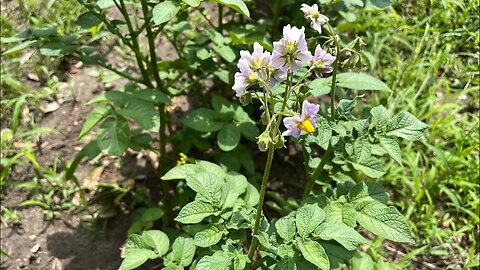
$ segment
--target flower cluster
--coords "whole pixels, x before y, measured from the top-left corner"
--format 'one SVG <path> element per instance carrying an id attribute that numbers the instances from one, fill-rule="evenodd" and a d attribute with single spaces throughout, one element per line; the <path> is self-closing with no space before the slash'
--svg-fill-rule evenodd
<path id="1" fill-rule="evenodd" d="M 287 79 L 287 75 L 292 75 L 300 69 L 303 64 L 307 64 L 317 77 L 325 76 L 333 71 L 332 65 L 336 58 L 323 49 L 318 44 L 315 50 L 315 55 L 309 51 L 305 37 L 305 27 L 298 28 L 294 26 L 288 25 L 283 28 L 283 37 L 278 41 L 273 43 L 273 52 L 271 53 L 265 50 L 259 43 L 255 42 L 252 53 L 242 50 L 240 53 L 241 57 L 237 65 L 240 71 L 235 74 L 235 82 L 233 88 L 239 98 L 252 86 L 258 85 L 268 92 L 277 84 Z M 315 117 L 319 109 L 319 106 L 304 100 L 300 117 L 286 117 L 283 122 L 288 131 L 283 132 L 282 136 L 290 136 L 299 137 L 302 131 L 312 134 L 316 128 Z M 301 9 L 304 13 L 306 18 L 311 21 L 311 27 L 321 34 L 321 26 L 328 22 L 328 18 L 318 12 L 318 6 L 315 4 L 311 6 L 302 3 Z"/>

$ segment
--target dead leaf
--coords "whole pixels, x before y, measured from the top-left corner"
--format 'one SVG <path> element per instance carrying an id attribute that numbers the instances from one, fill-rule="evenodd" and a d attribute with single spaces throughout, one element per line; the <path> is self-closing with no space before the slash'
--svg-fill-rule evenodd
<path id="1" fill-rule="evenodd" d="M 55 101 L 48 103 L 47 105 L 41 108 L 42 112 L 47 113 L 55 111 L 60 108 L 60 105 Z"/>

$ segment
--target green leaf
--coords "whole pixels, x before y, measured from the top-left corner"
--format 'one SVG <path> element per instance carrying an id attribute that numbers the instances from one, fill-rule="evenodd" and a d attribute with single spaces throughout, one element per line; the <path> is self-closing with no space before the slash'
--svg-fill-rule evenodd
<path id="1" fill-rule="evenodd" d="M 275 224 L 276 232 L 277 230 L 278 235 L 282 238 L 287 242 L 289 242 L 293 240 L 296 233 L 295 221 L 295 217 L 289 216 L 291 217 L 283 217 L 278 220 Z"/>
<path id="2" fill-rule="evenodd" d="M 387 191 L 384 187 L 377 183 L 369 182 L 361 182 L 356 185 L 350 190 L 348 195 L 351 203 L 357 211 L 366 204 L 372 202 L 377 201 L 383 204 L 387 203 L 389 199 L 389 195 Z"/>
<path id="3" fill-rule="evenodd" d="M 221 188 L 224 183 L 223 179 L 221 179 L 215 174 L 208 172 L 199 172 L 192 175 L 187 175 L 186 180 L 189 187 L 213 204 L 218 205 L 221 201 Z"/>
<path id="4" fill-rule="evenodd" d="M 367 74 L 363 73 L 341 73 L 337 75 L 337 85 L 345 88 L 357 90 L 371 90 L 386 91 L 391 92 L 390 88 L 386 84 L 379 80 Z"/>
<path id="5" fill-rule="evenodd" d="M 358 253 L 352 258 L 352 270 L 374 270 L 374 262 L 372 258 L 367 254 L 363 252 L 360 253 L 356 252 Z"/>
<path id="6" fill-rule="evenodd" d="M 316 266 L 320 269 L 325 270 L 330 270 L 330 263 L 327 255 L 323 247 L 317 242 L 310 240 L 302 241 L 304 240 L 300 240 L 296 243 L 303 256 L 306 260 L 310 262 Z"/>
<path id="7" fill-rule="evenodd" d="M 30 40 L 23 42 L 9 49 L 1 54 L 2 56 L 7 55 L 13 54 L 24 50 L 25 49 L 32 46 L 38 42 L 37 40 Z"/>
<path id="8" fill-rule="evenodd" d="M 169 170 L 165 175 L 160 178 L 163 180 L 186 179 L 189 174 L 194 174 L 201 171 L 201 167 L 198 166 L 194 164 L 185 164 L 183 165 L 177 166 Z"/>
<path id="9" fill-rule="evenodd" d="M 202 169 L 204 171 L 206 171 L 214 174 L 217 175 L 218 178 L 223 179 L 225 178 L 226 174 L 225 170 L 223 168 L 216 164 L 208 161 L 202 160 L 197 160 L 196 163 L 196 165 Z"/>
<path id="10" fill-rule="evenodd" d="M 211 204 L 206 202 L 200 201 L 193 201 L 184 206 L 180 211 L 178 215 L 175 219 L 175 221 L 185 224 L 195 224 L 201 222 L 205 218 L 212 215 L 218 215 L 220 212 Z"/>
<path id="11" fill-rule="evenodd" d="M 298 209 L 296 214 L 295 221 L 297 228 L 298 233 L 302 238 L 306 238 L 310 233 L 314 231 L 317 226 L 324 220 L 325 216 L 325 212 L 316 204 L 306 204 Z"/>
<path id="12" fill-rule="evenodd" d="M 318 78 L 314 80 L 307 86 L 310 88 L 310 92 L 313 96 L 317 97 L 325 95 L 329 93 L 331 89 L 331 83 L 332 79 L 330 78 Z"/>
<path id="13" fill-rule="evenodd" d="M 223 127 L 217 135 L 217 142 L 221 150 L 226 151 L 230 151 L 234 149 L 238 144 L 240 142 L 240 138 L 241 134 L 240 130 L 235 124 L 231 123 L 230 124 L 223 126 Z"/>
<path id="14" fill-rule="evenodd" d="M 147 261 L 148 259 L 155 258 L 157 255 L 154 251 L 146 249 L 134 248 L 132 248 L 125 251 L 124 258 L 119 268 L 119 270 L 126 270 L 135 269 Z"/>
<path id="15" fill-rule="evenodd" d="M 158 25 L 169 21 L 176 16 L 180 9 L 180 5 L 177 1 L 167 0 L 156 5 L 153 9 L 152 13 L 153 15 L 153 19 L 154 23 Z"/>
<path id="16" fill-rule="evenodd" d="M 99 148 L 104 152 L 111 155 L 121 156 L 128 148 L 130 142 L 130 138 L 131 134 L 127 120 L 121 117 L 115 118 L 108 118 L 101 124 L 99 128 L 97 137 L 98 143 Z"/>
<path id="17" fill-rule="evenodd" d="M 391 136 L 395 136 L 400 137 L 406 139 L 410 141 L 414 141 L 419 139 L 422 137 L 423 133 L 428 126 L 422 122 L 415 117 L 411 114 L 407 112 L 402 112 L 397 115 L 387 124 L 386 131 L 386 135 Z"/>
<path id="18" fill-rule="evenodd" d="M 227 6 L 248 17 L 250 17 L 250 13 L 244 1 L 240 0 L 211 0 L 213 1 Z"/>
<path id="19" fill-rule="evenodd" d="M 259 201 L 259 193 L 255 186 L 251 185 L 253 184 L 248 183 L 244 199 L 246 205 L 252 207 L 253 207 L 257 205 Z"/>
<path id="20" fill-rule="evenodd" d="M 356 160 L 361 164 L 368 161 L 371 156 L 371 146 L 367 138 L 358 138 L 354 143 L 353 147 L 355 155 Z"/>
<path id="21" fill-rule="evenodd" d="M 346 260 L 350 259 L 355 253 L 354 251 L 349 251 L 344 248 L 344 247 L 333 241 L 322 241 L 321 244 L 322 246 L 326 252 L 329 259 L 331 269 L 338 269 L 339 266 L 344 264 Z"/>
<path id="22" fill-rule="evenodd" d="M 200 247 L 208 247 L 214 245 L 219 242 L 224 234 L 226 233 L 224 229 L 221 230 L 218 225 L 210 225 L 209 227 L 195 234 L 194 240 L 195 244 L 196 245 Z"/>
<path id="23" fill-rule="evenodd" d="M 163 232 L 158 230 L 149 230 L 143 232 L 142 235 L 146 244 L 154 249 L 154 251 L 158 253 L 161 256 L 165 255 L 169 249 L 170 243 L 168 236 Z"/>
<path id="24" fill-rule="evenodd" d="M 31 32 L 33 36 L 43 38 L 54 36 L 57 34 L 57 28 L 55 27 L 52 27 L 48 28 L 42 28 L 32 29 Z"/>
<path id="25" fill-rule="evenodd" d="M 238 194 L 239 195 L 243 194 L 246 190 L 248 185 L 248 181 L 245 176 L 235 172 L 228 172 L 225 178 L 227 185 L 231 187 L 232 191 Z"/>
<path id="26" fill-rule="evenodd" d="M 325 222 L 331 222 L 335 221 L 342 222 L 351 227 L 354 227 L 356 224 L 355 214 L 355 210 L 350 204 L 337 202 L 333 202 L 329 203 L 325 208 L 326 217 L 325 218 Z"/>
<path id="27" fill-rule="evenodd" d="M 200 0 L 181 0 L 185 3 L 193 7 L 198 7 L 200 3 Z"/>
<path id="28" fill-rule="evenodd" d="M 175 262 L 176 262 L 185 267 L 191 264 L 193 260 L 196 251 L 196 247 L 192 238 L 184 237 L 180 236 L 175 239 L 175 240 L 172 246 L 172 254 Z"/>
<path id="29" fill-rule="evenodd" d="M 81 131 L 79 135 L 78 139 L 81 139 L 83 137 L 95 127 L 99 122 L 110 114 L 112 113 L 111 107 L 109 106 L 98 106 L 91 110 L 86 119 L 84 123 Z"/>
<path id="30" fill-rule="evenodd" d="M 90 12 L 86 12 L 79 16 L 76 22 L 81 28 L 86 29 L 90 29 L 90 28 L 98 26 L 102 21 L 101 20 L 94 12 L 88 11 Z"/>
<path id="31" fill-rule="evenodd" d="M 196 270 L 230 270 L 230 269 L 232 262 L 232 254 L 222 251 L 217 251 L 211 256 L 205 256 L 197 263 Z"/>
<path id="32" fill-rule="evenodd" d="M 368 157 L 370 158 L 364 158 L 361 162 L 355 163 L 356 162 L 351 162 L 354 168 L 361 171 L 367 176 L 373 178 L 378 178 L 384 175 L 385 173 L 381 163 L 380 164 L 379 160 L 372 156 Z"/>
<path id="33" fill-rule="evenodd" d="M 182 121 L 185 125 L 193 129 L 203 132 L 212 132 L 220 130 L 224 125 L 222 122 L 220 122 L 218 113 L 212 110 L 204 108 L 200 108 L 189 113 Z"/>
<path id="34" fill-rule="evenodd" d="M 232 119 L 235 112 L 235 108 L 234 108 L 233 104 L 226 99 L 222 97 L 215 95 L 212 98 L 212 106 L 214 110 L 218 113 L 226 115 L 231 115 Z"/>
<path id="35" fill-rule="evenodd" d="M 143 89 L 136 91 L 130 93 L 136 98 L 151 102 L 156 104 L 159 103 L 166 104 L 171 102 L 171 100 L 169 96 L 157 89 L 153 89 L 147 88 L 149 89 Z"/>
<path id="36" fill-rule="evenodd" d="M 387 125 L 391 118 L 391 114 L 390 113 L 386 108 L 381 105 L 376 107 L 375 107 L 370 110 L 370 113 L 372 117 L 372 122 L 376 127 L 379 131 L 383 131 Z"/>
<path id="37" fill-rule="evenodd" d="M 360 225 L 376 235 L 395 242 L 414 244 L 415 242 L 401 213 L 393 207 L 388 207 L 381 203 L 374 201 L 357 210 L 356 218 Z"/>
<path id="38" fill-rule="evenodd" d="M 395 139 L 391 138 L 389 138 L 381 137 L 380 139 L 379 137 L 380 144 L 385 151 L 398 163 L 402 165 L 401 155 L 401 151 L 400 147 L 398 143 Z"/>
<path id="39" fill-rule="evenodd" d="M 228 46 L 224 45 L 213 45 L 212 48 L 215 51 L 224 59 L 228 62 L 232 62 L 236 59 L 236 55 L 232 48 Z"/>
<path id="40" fill-rule="evenodd" d="M 316 237 L 318 237 L 323 240 L 335 240 L 348 250 L 352 251 L 357 249 L 359 245 L 363 243 L 367 243 L 367 240 L 361 235 L 353 228 L 341 222 L 325 222 L 320 225 L 316 229 L 313 234 Z"/>

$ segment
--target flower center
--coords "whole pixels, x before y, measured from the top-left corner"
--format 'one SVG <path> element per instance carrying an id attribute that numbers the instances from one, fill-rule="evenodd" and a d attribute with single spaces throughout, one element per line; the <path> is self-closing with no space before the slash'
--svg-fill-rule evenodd
<path id="1" fill-rule="evenodd" d="M 301 130 L 302 130 L 310 134 L 312 134 L 314 132 L 314 128 L 311 122 L 309 117 L 307 117 L 302 121 L 304 122 L 299 122 L 297 123 L 297 127 Z"/>

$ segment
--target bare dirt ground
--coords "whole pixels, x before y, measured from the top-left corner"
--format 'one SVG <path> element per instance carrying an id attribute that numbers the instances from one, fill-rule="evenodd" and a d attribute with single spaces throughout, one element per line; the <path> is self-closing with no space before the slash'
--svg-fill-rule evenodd
<path id="1" fill-rule="evenodd" d="M 10 188 L 5 190 L 6 200 L 2 201 L 2 205 L 16 210 L 22 221 L 21 225 L 9 226 L 1 225 L 1 249 L 12 257 L 2 257 L 0 269 L 117 269 L 121 261 L 119 249 L 126 238 L 130 220 L 128 216 L 120 214 L 109 220 L 102 233 L 86 224 L 81 222 L 78 215 L 63 214 L 58 218 L 47 221 L 38 206 L 17 207 L 17 204 L 29 198 L 31 194 L 27 189 Z M 37 156 L 39 163 L 43 166 L 51 166 L 56 157 L 68 162 L 72 160 L 85 142 L 76 140 L 90 108 L 84 103 L 104 89 L 98 79 L 89 75 L 94 68 L 84 68 L 71 77 L 77 101 L 66 100 L 54 111 L 46 114 L 38 125 L 42 127 L 55 128 L 58 132 L 46 134 L 42 139 L 41 148 Z M 29 181 L 33 175 L 30 167 L 20 166 L 14 173 L 15 180 L 22 181 Z M 77 177 L 83 182 L 87 177 L 93 166 L 85 160 L 76 172 Z M 110 166 L 110 171 L 98 180 L 109 182 L 113 179 L 123 179 L 121 173 Z"/>

